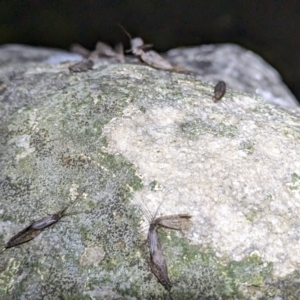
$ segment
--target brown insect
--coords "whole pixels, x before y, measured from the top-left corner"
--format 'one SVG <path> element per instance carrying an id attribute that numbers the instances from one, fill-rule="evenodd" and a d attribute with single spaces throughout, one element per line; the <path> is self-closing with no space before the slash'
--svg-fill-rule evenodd
<path id="1" fill-rule="evenodd" d="M 166 262 L 165 257 L 161 248 L 161 244 L 160 244 L 157 232 L 157 226 L 153 224 L 150 224 L 148 234 L 148 241 L 150 252 L 150 259 L 149 264 L 152 272 L 156 277 L 161 284 L 163 285 L 166 290 L 170 292 L 172 285 L 168 276 L 167 266 Z"/>
<path id="2" fill-rule="evenodd" d="M 88 70 L 93 68 L 94 62 L 90 59 L 83 59 L 83 60 L 69 67 L 69 70 L 73 72 L 83 72 L 88 71 Z"/>
<path id="3" fill-rule="evenodd" d="M 165 257 L 159 240 L 158 233 L 158 229 L 162 227 L 175 230 L 186 230 L 191 228 L 192 224 L 191 220 L 190 220 L 192 216 L 188 214 L 178 214 L 163 216 L 156 218 L 156 216 L 163 202 L 162 200 L 155 213 L 152 217 L 150 211 L 145 206 L 143 209 L 142 205 L 137 204 L 138 207 L 144 215 L 148 218 L 149 222 L 148 236 L 147 238 L 149 247 L 150 257 L 149 264 L 152 272 L 158 280 L 161 285 L 169 292 L 171 300 L 172 297 L 170 292 L 172 285 L 168 275 L 167 265 Z"/>
<path id="4" fill-rule="evenodd" d="M 90 56 L 91 52 L 91 51 L 85 48 L 79 44 L 72 44 L 70 50 L 70 51 L 78 54 L 84 57 L 84 58 L 88 58 Z"/>
<path id="5" fill-rule="evenodd" d="M 216 102 L 220 101 L 223 96 L 225 95 L 226 91 L 226 85 L 224 81 L 220 81 L 215 85 L 214 90 L 213 101 Z"/>
<path id="6" fill-rule="evenodd" d="M 43 229 L 38 229 L 36 230 L 31 228 L 34 223 L 34 222 L 19 232 L 14 236 L 10 239 L 4 247 L 4 250 L 0 252 L 2 253 L 5 249 L 10 248 L 16 246 L 29 241 L 36 237 L 42 230 Z"/>
<path id="7" fill-rule="evenodd" d="M 192 226 L 192 221 L 190 220 L 192 217 L 191 215 L 187 214 L 174 214 L 176 215 L 171 215 L 159 217 L 154 220 L 153 222 L 158 226 L 170 229 L 177 230 L 189 230 Z"/>
<path id="8" fill-rule="evenodd" d="M 44 229 L 56 223 L 62 218 L 67 215 L 71 215 L 70 214 L 66 214 L 66 210 L 77 200 L 75 200 L 63 209 L 58 212 L 54 214 L 40 219 L 36 221 L 34 221 L 28 226 L 19 232 L 10 239 L 4 247 L 4 248 L 0 253 L 1 253 L 8 248 L 9 248 L 22 244 L 31 240 L 41 233 Z"/>
<path id="9" fill-rule="evenodd" d="M 150 255 L 150 259 L 149 264 L 152 272 L 163 286 L 166 290 L 170 292 L 172 285 L 169 278 L 168 273 L 167 266 L 164 254 L 162 250 L 157 231 L 159 227 L 162 227 L 175 230 L 186 230 L 192 227 L 192 223 L 190 219 L 192 216 L 185 214 L 179 214 L 177 215 L 162 216 L 155 219 L 153 218 L 149 226 L 148 235 L 148 240 Z"/>
<path id="10" fill-rule="evenodd" d="M 132 38 L 130 34 L 126 31 L 124 27 L 119 24 L 119 26 L 125 33 L 129 38 L 130 40 L 131 48 L 130 50 L 134 55 L 138 57 L 144 62 L 150 66 L 151 66 L 158 69 L 167 70 L 173 70 L 173 66 L 171 64 L 155 51 L 151 50 L 146 52 L 143 50 L 152 47 L 152 44 L 144 44 L 144 42 L 140 37 Z"/>
<path id="11" fill-rule="evenodd" d="M 67 206 L 63 209 L 54 214 L 36 221 L 31 225 L 32 229 L 38 230 L 40 229 L 42 230 L 56 223 L 63 217 L 71 214 L 66 214 L 66 210 L 76 201 L 73 201 L 72 203 Z"/>

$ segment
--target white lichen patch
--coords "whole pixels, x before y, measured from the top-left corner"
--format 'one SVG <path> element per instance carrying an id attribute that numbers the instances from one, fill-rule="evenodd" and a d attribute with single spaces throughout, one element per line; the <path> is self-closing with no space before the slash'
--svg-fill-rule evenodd
<path id="1" fill-rule="evenodd" d="M 210 97 L 198 97 L 196 92 L 190 98 L 175 102 L 143 104 L 144 112 L 137 103 L 129 106 L 124 110 L 123 118 L 116 118 L 105 128 L 104 134 L 108 142 L 107 152 L 115 154 L 120 153 L 133 163 L 145 186 L 156 182 L 165 187 L 160 192 L 146 188 L 135 196 L 138 202 L 146 203 L 153 214 L 163 199 L 160 214 L 189 213 L 193 215 L 193 228 L 185 235 L 199 247 L 213 249 L 220 259 L 241 260 L 255 251 L 267 262 L 274 262 L 274 276 L 284 276 L 296 270 L 300 264 L 300 232 L 298 234 L 300 205 L 300 194 L 291 190 L 290 182 L 294 182 L 294 186 L 298 187 L 294 174 L 300 174 L 298 149 L 300 145 L 296 134 L 285 135 L 285 128 L 292 132 L 294 128 L 288 125 L 297 122 L 289 120 L 289 115 L 248 96 L 235 96 L 227 99 L 226 106 L 212 102 Z M 188 89 L 186 83 L 183 88 Z"/>
<path id="2" fill-rule="evenodd" d="M 16 160 L 19 161 L 19 160 L 24 158 L 35 151 L 35 148 L 31 147 L 30 146 L 30 140 L 31 136 L 26 134 L 15 137 L 8 142 L 11 143 L 15 143 L 17 147 L 22 148 L 23 148 L 23 151 L 22 151 L 16 155 Z"/>
<path id="3" fill-rule="evenodd" d="M 96 265 L 102 261 L 105 256 L 105 252 L 102 246 L 89 246 L 91 247 L 86 247 L 85 250 L 80 259 L 80 264 L 84 266 L 89 265 Z"/>

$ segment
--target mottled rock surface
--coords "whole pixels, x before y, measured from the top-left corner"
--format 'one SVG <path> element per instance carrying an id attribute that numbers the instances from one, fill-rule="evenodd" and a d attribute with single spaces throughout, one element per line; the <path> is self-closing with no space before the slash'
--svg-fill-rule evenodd
<path id="1" fill-rule="evenodd" d="M 78 200 L 69 210 L 78 214 L 67 216 L 60 222 L 45 230 L 30 242 L 3 251 L 0 262 L 0 299 L 168 299 L 169 295 L 154 277 L 147 262 L 149 252 L 145 243 L 148 211 L 153 215 L 160 205 L 159 215 L 189 213 L 193 215 L 193 228 L 185 233 L 161 230 L 160 237 L 173 285 L 171 292 L 174 299 L 299 299 L 300 237 L 299 233 L 300 187 L 300 120 L 297 116 L 263 101 L 258 97 L 230 90 L 219 103 L 212 103 L 213 86 L 198 80 L 192 76 L 156 70 L 148 66 L 133 64 L 110 64 L 105 60 L 99 60 L 94 69 L 83 73 L 69 73 L 70 62 L 57 63 L 46 56 L 42 60 L 3 61 L 0 48 L 0 204 L 0 240 L 2 244 L 33 221 L 58 211 L 72 201 Z M 142 214 L 134 203 L 141 206 Z"/>
<path id="2" fill-rule="evenodd" d="M 221 80 L 225 81 L 229 87 L 235 90 L 258 95 L 268 102 L 287 107 L 299 107 L 299 103 L 295 97 L 282 81 L 281 77 L 275 69 L 259 56 L 251 51 L 235 44 L 214 44 L 200 46 L 172 49 L 166 53 L 166 58 L 172 62 L 196 73 L 198 79 L 214 84 Z"/>

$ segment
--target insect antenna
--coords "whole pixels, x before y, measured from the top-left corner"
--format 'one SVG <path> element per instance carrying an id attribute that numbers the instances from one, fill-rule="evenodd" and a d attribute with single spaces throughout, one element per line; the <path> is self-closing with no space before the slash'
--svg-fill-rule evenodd
<path id="1" fill-rule="evenodd" d="M 75 214 L 73 213 L 65 213 L 68 209 L 76 203 L 80 198 L 81 197 L 77 197 L 76 199 L 72 201 L 64 208 L 59 212 L 63 215 L 61 216 L 65 216 Z"/>
<path id="2" fill-rule="evenodd" d="M 139 200 L 136 199 L 138 198 L 134 198 L 133 201 L 135 207 L 138 208 L 138 209 L 146 219 L 148 221 L 149 225 L 152 219 L 152 215 L 147 205 L 145 204 L 147 203 L 143 203 Z"/>
<path id="3" fill-rule="evenodd" d="M 132 38 L 130 34 L 124 27 L 125 26 L 123 26 L 119 23 L 117 24 L 120 28 L 129 38 L 131 41 Z"/>

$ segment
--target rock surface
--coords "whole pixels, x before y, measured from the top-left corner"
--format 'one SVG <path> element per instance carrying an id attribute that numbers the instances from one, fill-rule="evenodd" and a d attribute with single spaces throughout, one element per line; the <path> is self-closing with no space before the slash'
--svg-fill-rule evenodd
<path id="1" fill-rule="evenodd" d="M 255 53 L 240 46 L 233 44 L 213 44 L 211 45 L 205 45 L 194 47 L 172 49 L 166 53 L 166 58 L 172 62 L 196 73 L 198 79 L 214 84 L 221 80 L 225 81 L 228 87 L 236 90 L 258 95 L 268 102 L 287 107 L 299 107 L 298 101 L 282 81 L 281 77 L 275 69 Z"/>
<path id="2" fill-rule="evenodd" d="M 5 299 L 158 299 L 170 297 L 152 274 L 147 262 L 149 252 L 145 243 L 149 213 L 153 216 L 159 206 L 159 215 L 191 213 L 194 225 L 191 230 L 182 233 L 161 229 L 160 239 L 173 285 L 171 292 L 174 299 L 299 299 L 299 258 L 300 162 L 299 156 L 300 132 L 300 119 L 295 115 L 266 103 L 257 97 L 230 90 L 219 103 L 212 103 L 213 86 L 186 75 L 157 70 L 143 65 L 125 64 L 110 64 L 101 59 L 92 71 L 72 74 L 69 70 L 70 63 L 49 63 L 49 56 L 40 60 L 8 61 L 0 58 L 1 66 L 0 107 L 0 235 L 2 244 L 33 221 L 58 211 L 73 201 L 78 200 L 68 211 L 79 213 L 67 216 L 60 222 L 44 231 L 30 242 L 6 250 L 1 254 L 0 269 L 0 298 Z"/>

